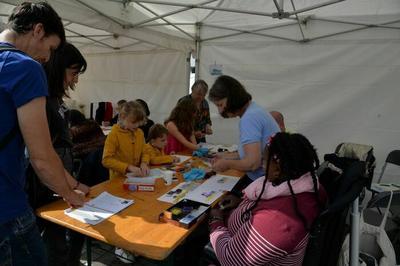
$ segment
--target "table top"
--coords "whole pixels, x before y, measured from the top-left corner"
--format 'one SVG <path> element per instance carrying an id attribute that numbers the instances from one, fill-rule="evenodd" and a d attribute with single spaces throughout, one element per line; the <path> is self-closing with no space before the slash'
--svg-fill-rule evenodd
<path id="1" fill-rule="evenodd" d="M 135 192 L 124 190 L 122 185 L 124 178 L 115 178 L 92 187 L 89 197 L 95 197 L 105 191 L 122 198 L 132 199 L 136 202 L 127 208 L 96 225 L 85 224 L 64 214 L 64 210 L 69 207 L 64 201 L 60 200 L 41 207 L 37 211 L 38 216 L 44 219 L 81 233 L 90 237 L 124 249 L 139 255 L 156 260 L 163 260 L 169 256 L 172 252 L 196 227 L 196 224 L 189 229 L 185 229 L 168 223 L 163 223 L 158 220 L 159 214 L 171 206 L 172 204 L 156 200 L 180 182 L 174 182 L 169 186 L 165 186 L 163 179 L 157 179 L 154 192 Z M 229 170 L 220 174 L 241 177 L 244 173 L 234 170 Z M 183 181 L 180 175 L 179 180 Z"/>

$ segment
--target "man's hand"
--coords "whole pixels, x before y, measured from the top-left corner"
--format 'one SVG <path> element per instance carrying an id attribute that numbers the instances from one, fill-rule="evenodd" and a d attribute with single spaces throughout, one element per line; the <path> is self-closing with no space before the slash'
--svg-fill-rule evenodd
<path id="1" fill-rule="evenodd" d="M 68 203 L 70 207 L 75 208 L 77 208 L 83 206 L 85 202 L 85 198 L 84 194 L 74 191 L 71 190 L 71 191 L 68 195 L 64 197 L 64 200 Z"/>
<path id="2" fill-rule="evenodd" d="M 84 184 L 81 183 L 80 182 L 76 188 L 76 190 L 81 191 L 84 195 L 88 195 L 90 191 L 90 187 Z"/>

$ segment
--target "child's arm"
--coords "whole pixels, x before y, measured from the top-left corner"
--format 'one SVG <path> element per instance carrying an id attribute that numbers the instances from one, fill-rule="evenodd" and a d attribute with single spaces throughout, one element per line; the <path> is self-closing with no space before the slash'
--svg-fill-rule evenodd
<path id="1" fill-rule="evenodd" d="M 144 148 L 141 161 L 149 165 L 153 165 L 168 164 L 172 163 L 174 160 L 172 156 L 168 155 L 164 155 L 162 151 L 162 155 L 158 155 L 156 151 L 154 149 L 150 144 L 146 144 L 144 147 Z"/>
<path id="2" fill-rule="evenodd" d="M 184 137 L 176 126 L 172 121 L 171 121 L 167 123 L 166 128 L 167 128 L 169 133 L 173 136 L 181 143 L 187 148 L 192 150 L 196 150 L 197 148 L 196 142 L 195 138 L 193 134 L 192 135 L 189 142 L 185 137 Z"/>
<path id="3" fill-rule="evenodd" d="M 152 158 L 151 157 L 150 164 L 153 165 L 170 164 L 174 162 L 174 160 L 173 156 L 169 155 L 159 155 L 161 156 L 156 156 Z"/>
<path id="4" fill-rule="evenodd" d="M 151 159 L 152 155 L 152 151 L 150 146 L 149 144 L 145 144 L 143 150 L 141 158 L 141 162 L 144 163 L 148 164 L 149 166 Z"/>
<path id="5" fill-rule="evenodd" d="M 128 168 L 129 164 L 121 161 L 115 158 L 115 155 L 117 151 L 118 146 L 118 141 L 117 137 L 113 131 L 112 130 L 108 136 L 107 136 L 104 147 L 102 163 L 105 168 L 111 169 L 120 173 L 126 173 Z"/>

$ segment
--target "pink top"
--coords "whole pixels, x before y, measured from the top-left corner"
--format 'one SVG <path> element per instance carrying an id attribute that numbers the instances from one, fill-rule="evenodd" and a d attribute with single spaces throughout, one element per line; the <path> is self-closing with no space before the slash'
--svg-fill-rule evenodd
<path id="1" fill-rule="evenodd" d="M 185 150 L 187 150 L 187 148 L 173 136 L 170 134 L 168 134 L 167 139 L 167 143 L 164 149 L 165 154 L 169 155 L 172 152 L 176 153 L 181 152 Z"/>
<path id="2" fill-rule="evenodd" d="M 255 209 L 251 211 L 249 220 L 245 221 L 241 218 L 242 214 L 254 204 L 254 197 L 260 193 L 260 187 L 262 183 L 261 181 L 249 186 L 245 191 L 245 197 L 239 206 L 233 210 L 229 217 L 225 222 L 221 221 L 215 221 L 210 224 L 211 231 L 210 240 L 218 259 L 221 264 L 230 266 L 239 265 L 302 265 L 302 263 L 308 241 L 309 235 L 300 219 L 296 214 L 294 210 L 292 196 L 287 192 L 286 183 L 274 187 L 268 182 L 266 186 L 266 190 Z M 319 213 L 319 209 L 312 187 L 312 181 L 308 173 L 298 180 L 291 183 L 297 198 L 298 207 L 310 226 Z M 320 195 L 321 203 L 325 201 L 323 188 L 320 185 Z"/>

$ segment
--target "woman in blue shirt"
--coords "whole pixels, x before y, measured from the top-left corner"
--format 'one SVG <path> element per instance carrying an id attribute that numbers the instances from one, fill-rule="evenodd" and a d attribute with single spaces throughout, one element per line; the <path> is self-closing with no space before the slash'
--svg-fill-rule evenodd
<path id="1" fill-rule="evenodd" d="M 242 188 L 264 174 L 262 167 L 262 155 L 268 140 L 271 136 L 280 131 L 276 122 L 269 113 L 253 101 L 251 96 L 240 82 L 232 77 L 228 76 L 219 76 L 215 82 L 209 92 L 209 99 L 217 106 L 218 110 L 222 117 L 227 118 L 240 117 L 239 126 L 240 137 L 238 147 L 238 152 L 232 153 L 226 153 L 217 157 L 212 165 L 214 170 L 219 171 L 224 171 L 230 169 L 234 169 L 246 172 L 245 178 L 243 178 L 238 186 Z"/>

